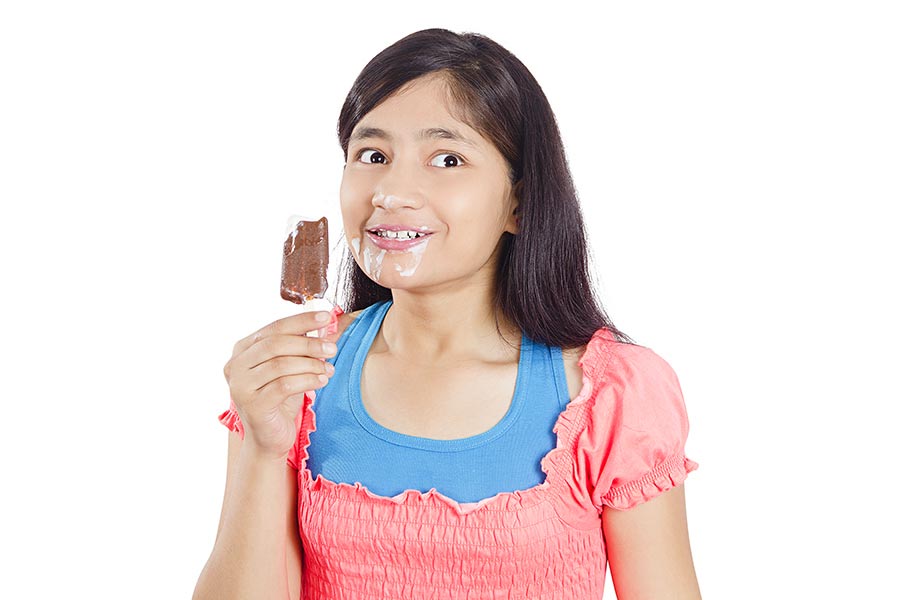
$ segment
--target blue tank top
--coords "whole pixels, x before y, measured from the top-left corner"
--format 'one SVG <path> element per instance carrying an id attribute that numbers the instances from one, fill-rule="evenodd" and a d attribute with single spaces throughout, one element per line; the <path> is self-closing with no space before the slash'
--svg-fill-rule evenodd
<path id="1" fill-rule="evenodd" d="M 360 394 L 361 371 L 370 348 L 392 301 L 382 301 L 364 309 L 350 324 L 339 339 L 337 355 L 328 360 L 336 369 L 327 386 L 317 391 L 313 408 L 317 429 L 310 433 L 307 466 L 313 478 L 320 474 L 330 481 L 351 484 L 358 482 L 375 494 L 392 497 L 408 489 L 416 489 L 424 493 L 432 488 L 458 502 L 476 502 L 500 493 L 527 489 L 542 483 L 546 477 L 540 466 L 541 459 L 556 446 L 556 435 L 552 429 L 569 400 L 561 349 L 532 341 L 523 333 L 514 394 L 511 404 L 503 418 L 489 430 L 471 437 L 443 440 L 406 435 L 389 429 L 376 422 L 365 409 Z"/>

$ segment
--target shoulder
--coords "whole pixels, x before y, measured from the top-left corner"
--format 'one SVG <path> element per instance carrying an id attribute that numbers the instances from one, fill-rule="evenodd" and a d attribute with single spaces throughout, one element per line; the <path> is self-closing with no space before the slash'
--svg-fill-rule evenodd
<path id="1" fill-rule="evenodd" d="M 671 365 L 661 356 L 649 347 L 637 344 L 615 342 L 610 345 L 610 356 L 609 363 L 606 368 L 610 376 L 628 380 L 632 383 L 655 381 L 659 383 L 677 381 L 677 377 Z"/>
<path id="2" fill-rule="evenodd" d="M 596 331 L 588 343 L 576 347 L 566 348 L 561 348 L 561 352 L 570 396 L 573 400 L 581 393 L 585 379 L 593 379 L 597 373 L 598 367 L 604 354 L 608 353 L 608 346 L 614 339 L 611 333 L 604 327 Z"/>
<path id="3" fill-rule="evenodd" d="M 562 348 L 562 355 L 566 379 L 568 386 L 569 398 L 574 399 L 580 394 L 583 383 L 583 372 L 579 362 L 586 350 L 587 344 L 574 348 Z"/>
<path id="4" fill-rule="evenodd" d="M 621 372 L 625 374 L 644 373 L 669 374 L 673 370 L 668 362 L 651 348 L 643 345 L 621 340 L 608 328 L 602 328 L 597 330 L 587 344 L 576 349 L 562 351 L 565 357 L 568 352 L 569 360 L 579 363 L 591 378 L 601 379 L 616 372 Z"/>
<path id="5" fill-rule="evenodd" d="M 573 399 L 579 393 L 584 375 L 592 378 L 597 369 L 597 365 L 604 354 L 608 353 L 608 347 L 614 339 L 611 333 L 604 327 L 596 331 L 588 343 L 576 347 L 566 348 L 560 348 L 565 368 L 566 376 Z"/>
<path id="6" fill-rule="evenodd" d="M 617 422 L 635 431 L 655 432 L 659 437 L 670 440 L 676 440 L 687 433 L 687 420 L 685 403 L 678 376 L 670 364 L 649 346 L 612 340 L 605 344 L 596 356 L 590 378 L 596 389 L 595 417 L 603 421 Z"/>
<path id="7" fill-rule="evenodd" d="M 666 382 L 670 384 L 678 380 L 670 364 L 649 347 L 620 341 L 606 327 L 597 330 L 591 340 L 586 344 L 577 347 L 561 349 L 570 396 L 573 400 L 580 392 L 585 378 L 597 384 L 601 381 L 633 384 L 637 381 L 648 379 L 659 383 Z"/>

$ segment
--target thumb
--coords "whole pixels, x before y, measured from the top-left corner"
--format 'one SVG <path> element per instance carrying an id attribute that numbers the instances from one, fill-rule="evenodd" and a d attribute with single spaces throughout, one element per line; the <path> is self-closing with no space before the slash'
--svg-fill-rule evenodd
<path id="1" fill-rule="evenodd" d="M 286 407 L 291 415 L 295 415 L 298 422 L 301 417 L 301 409 L 305 400 L 305 396 L 309 395 L 312 401 L 316 398 L 315 390 L 311 390 L 306 392 L 289 396 L 285 402 Z"/>

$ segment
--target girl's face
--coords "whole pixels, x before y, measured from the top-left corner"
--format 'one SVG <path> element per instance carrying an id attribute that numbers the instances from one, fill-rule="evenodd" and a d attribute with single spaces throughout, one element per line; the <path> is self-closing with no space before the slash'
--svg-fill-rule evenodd
<path id="1" fill-rule="evenodd" d="M 498 245 L 503 232 L 517 233 L 513 210 L 516 204 L 508 177 L 508 165 L 498 150 L 475 130 L 451 116 L 442 80 L 426 76 L 410 83 L 365 115 L 353 130 L 348 145 L 348 154 L 339 193 L 345 234 L 356 262 L 371 279 L 390 289 L 418 289 L 442 285 L 491 284 Z M 407 240 L 410 231 L 424 235 Z"/>

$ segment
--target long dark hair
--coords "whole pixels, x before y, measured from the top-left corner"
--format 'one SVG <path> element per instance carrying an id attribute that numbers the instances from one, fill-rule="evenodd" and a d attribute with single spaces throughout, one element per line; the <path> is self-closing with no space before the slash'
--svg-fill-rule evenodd
<path id="1" fill-rule="evenodd" d="M 434 28 L 411 33 L 377 54 L 359 73 L 341 109 L 337 131 L 346 162 L 349 138 L 356 124 L 383 100 L 414 79 L 433 73 L 443 76 L 455 104 L 465 114 L 459 118 L 495 145 L 508 162 L 511 182 L 517 198 L 518 234 L 503 233 L 495 283 L 495 318 L 498 310 L 534 341 L 564 348 L 584 346 L 599 328 L 607 327 L 620 342 L 635 343 L 625 334 L 614 327 L 592 290 L 584 223 L 555 116 L 538 82 L 517 57 L 486 36 Z M 392 298 L 392 291 L 369 278 L 346 249 L 340 269 L 346 278 L 345 311 L 355 311 Z"/>

